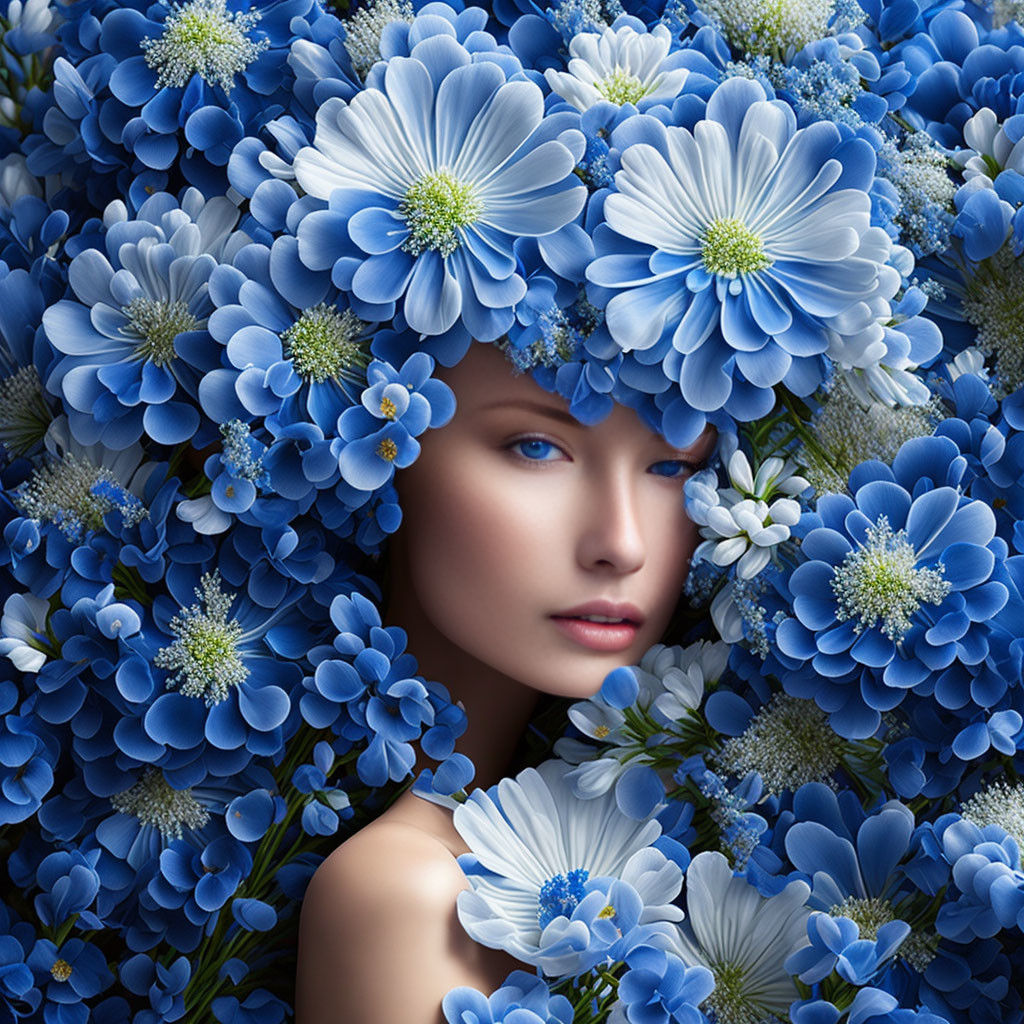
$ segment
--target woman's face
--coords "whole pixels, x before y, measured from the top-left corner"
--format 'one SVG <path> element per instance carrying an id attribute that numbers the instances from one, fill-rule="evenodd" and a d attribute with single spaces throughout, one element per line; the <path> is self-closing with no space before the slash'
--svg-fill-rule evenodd
<path id="1" fill-rule="evenodd" d="M 458 407 L 450 423 L 423 436 L 420 458 L 396 478 L 404 520 L 392 543 L 393 594 L 390 620 L 409 629 L 413 654 L 425 639 L 448 648 L 441 659 L 449 666 L 460 652 L 537 691 L 573 698 L 592 697 L 611 668 L 636 662 L 661 637 L 674 611 L 698 537 L 684 510 L 683 482 L 709 455 L 715 439 L 710 431 L 684 452 L 674 448 L 643 424 L 633 410 L 618 406 L 597 426 L 582 426 L 568 412 L 564 400 L 543 390 L 527 375 L 515 375 L 505 355 L 493 345 L 473 344 L 465 359 L 441 375 L 454 391 Z"/>

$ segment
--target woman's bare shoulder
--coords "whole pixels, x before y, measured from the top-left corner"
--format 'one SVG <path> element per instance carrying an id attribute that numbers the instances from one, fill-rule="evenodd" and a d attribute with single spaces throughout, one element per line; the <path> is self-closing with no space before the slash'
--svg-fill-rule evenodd
<path id="1" fill-rule="evenodd" d="M 378 819 L 354 834 L 331 853 L 317 871 L 314 880 L 319 890 L 344 892 L 358 901 L 373 895 L 376 888 L 384 892 L 399 892 L 406 888 L 414 894 L 430 895 L 420 887 L 431 881 L 430 890 L 442 885 L 456 893 L 467 885 L 466 880 L 455 858 L 441 840 L 406 822 Z"/>
<path id="2" fill-rule="evenodd" d="M 439 1008 L 444 993 L 458 985 L 471 985 L 485 991 L 494 990 L 515 965 L 501 954 L 477 945 L 462 929 L 457 919 L 456 898 L 468 884 L 454 856 L 440 840 L 405 822 L 377 820 L 340 845 L 317 870 L 305 896 L 301 918 L 297 991 L 297 1024 L 333 1024 L 341 1018 L 348 1024 L 375 1024 L 396 1019 L 412 1024 L 438 1024 L 443 1020 Z"/>

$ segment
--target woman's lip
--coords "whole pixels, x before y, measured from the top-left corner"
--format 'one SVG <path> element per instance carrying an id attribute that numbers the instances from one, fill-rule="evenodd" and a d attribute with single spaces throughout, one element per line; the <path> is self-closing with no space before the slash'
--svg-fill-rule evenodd
<path id="1" fill-rule="evenodd" d="M 603 599 L 596 599 L 555 614 L 555 617 L 566 618 L 579 618 L 587 616 L 596 616 L 607 618 L 627 620 L 636 626 L 641 626 L 645 618 L 644 614 L 633 604 L 626 602 L 619 602 Z"/>
<path id="2" fill-rule="evenodd" d="M 552 616 L 551 618 L 562 632 L 579 644 L 590 649 L 605 652 L 621 652 L 633 646 L 639 627 L 638 623 L 630 621 L 615 623 L 600 623 L 574 617 Z"/>

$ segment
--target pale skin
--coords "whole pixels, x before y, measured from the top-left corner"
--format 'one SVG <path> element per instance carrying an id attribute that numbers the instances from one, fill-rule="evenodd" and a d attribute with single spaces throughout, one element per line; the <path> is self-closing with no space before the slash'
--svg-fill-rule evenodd
<path id="1" fill-rule="evenodd" d="M 565 401 L 544 391 L 527 375 L 515 375 L 503 354 L 492 346 L 475 344 L 459 365 L 441 374 L 457 395 L 457 412 L 449 424 L 422 437 L 422 454 L 396 481 L 404 514 L 403 525 L 392 541 L 393 593 L 386 622 L 404 627 L 422 675 L 442 682 L 466 710 L 469 726 L 456 745 L 477 767 L 473 786 L 491 786 L 507 773 L 509 762 L 542 692 L 581 700 L 594 695 L 610 669 L 639 661 L 668 625 L 699 537 L 685 514 L 681 488 L 686 477 L 709 456 L 714 440 L 710 430 L 685 451 L 674 448 L 643 424 L 633 411 L 618 405 L 599 425 L 582 426 L 569 415 Z M 453 825 L 451 813 L 406 791 L 382 815 L 338 847 L 317 870 L 306 894 L 301 919 L 296 997 L 297 1024 L 444 1024 L 440 1000 L 454 986 L 471 986 L 489 995 L 515 969 L 533 970 L 502 951 L 479 946 L 463 931 L 456 914 L 457 894 L 469 886 L 455 858 L 470 851 Z M 592 650 L 564 633 L 553 616 L 598 598 L 633 604 L 644 619 L 628 649 L 616 652 Z"/>

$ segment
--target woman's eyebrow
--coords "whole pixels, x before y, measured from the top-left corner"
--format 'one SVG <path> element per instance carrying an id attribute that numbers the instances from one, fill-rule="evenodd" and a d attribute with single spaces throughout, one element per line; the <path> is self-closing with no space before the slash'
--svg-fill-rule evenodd
<path id="1" fill-rule="evenodd" d="M 545 403 L 526 399 L 503 399 L 485 406 L 481 407 L 482 411 L 488 411 L 503 408 L 520 408 L 540 414 L 575 427 L 580 427 L 581 423 L 577 418 L 567 411 L 552 406 Z"/>

